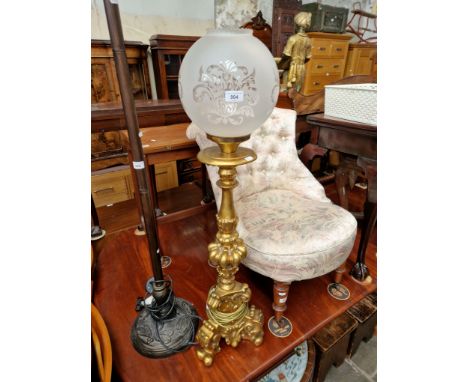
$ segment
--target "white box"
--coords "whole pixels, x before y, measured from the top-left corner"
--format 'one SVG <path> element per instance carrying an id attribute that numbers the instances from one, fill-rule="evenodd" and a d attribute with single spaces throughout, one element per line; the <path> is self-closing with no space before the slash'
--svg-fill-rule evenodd
<path id="1" fill-rule="evenodd" d="M 325 90 L 324 115 L 332 117 L 373 125 L 377 125 L 377 84 L 373 83 L 365 84 L 326 85 Z"/>

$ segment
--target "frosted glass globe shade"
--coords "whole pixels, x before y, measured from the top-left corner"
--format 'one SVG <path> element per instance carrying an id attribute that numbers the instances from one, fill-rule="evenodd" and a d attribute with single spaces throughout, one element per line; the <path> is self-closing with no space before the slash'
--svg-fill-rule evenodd
<path id="1" fill-rule="evenodd" d="M 246 29 L 216 29 L 208 31 L 206 35 L 195 42 L 184 57 L 179 73 L 179 96 L 186 112 L 192 121 L 211 135 L 221 137 L 237 137 L 246 136 L 261 125 L 271 114 L 273 109 L 276 104 L 279 92 L 279 79 L 277 66 L 271 53 L 261 41 L 252 35 L 252 30 Z"/>

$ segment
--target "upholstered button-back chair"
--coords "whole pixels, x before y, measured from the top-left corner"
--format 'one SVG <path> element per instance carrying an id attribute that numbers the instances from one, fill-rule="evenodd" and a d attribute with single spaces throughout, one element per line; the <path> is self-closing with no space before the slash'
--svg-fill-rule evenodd
<path id="1" fill-rule="evenodd" d="M 275 317 L 279 323 L 285 309 L 290 282 L 318 277 L 337 269 L 345 262 L 353 246 L 357 225 L 355 218 L 346 210 L 334 204 L 326 197 L 323 186 L 318 182 L 298 158 L 295 143 L 295 132 L 296 112 L 292 110 L 275 108 L 272 114 L 263 125 L 252 133 L 250 139 L 240 145 L 251 148 L 257 153 L 257 160 L 247 165 L 237 167 L 239 185 L 234 190 L 234 204 L 239 220 L 237 229 L 247 248 L 248 255 L 243 262 L 245 266 L 274 280 L 274 304 Z M 201 149 L 215 145 L 198 126 L 192 123 L 187 130 L 187 137 L 196 140 Z M 221 192 L 216 182 L 219 178 L 216 167 L 207 166 L 209 176 L 218 208 L 221 200 Z"/>

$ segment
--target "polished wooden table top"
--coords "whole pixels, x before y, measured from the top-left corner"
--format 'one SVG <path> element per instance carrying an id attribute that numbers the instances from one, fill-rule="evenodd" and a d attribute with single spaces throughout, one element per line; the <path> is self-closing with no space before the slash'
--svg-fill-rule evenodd
<path id="1" fill-rule="evenodd" d="M 160 111 L 165 108 L 182 107 L 180 100 L 170 99 L 162 99 L 158 100 L 135 100 L 135 107 L 137 112 L 142 111 Z M 109 113 L 115 113 L 113 114 L 124 116 L 123 106 L 121 102 L 106 102 L 104 103 L 96 103 L 91 105 L 92 118 L 97 118 L 102 115 L 108 116 Z"/>
<path id="2" fill-rule="evenodd" d="M 308 115 L 306 119 L 309 123 L 313 124 L 314 123 L 318 123 L 345 128 L 360 130 L 363 134 L 367 134 L 372 136 L 376 136 L 377 132 L 377 126 L 362 123 L 329 116 L 327 116 L 323 113 L 314 114 Z"/>
<path id="3" fill-rule="evenodd" d="M 140 131 L 142 133 L 141 140 L 143 151 L 145 155 L 154 153 L 194 147 L 198 147 L 196 141 L 187 138 L 186 134 L 186 130 L 190 123 L 181 123 L 170 125 L 153 127 L 141 128 Z M 128 134 L 126 130 L 121 133 L 124 138 L 124 145 L 129 149 Z"/>
<path id="4" fill-rule="evenodd" d="M 108 327 L 112 344 L 115 370 L 124 381 L 138 382 L 155 381 L 206 381 L 227 382 L 252 380 L 259 376 L 292 352 L 294 348 L 366 295 L 376 290 L 376 280 L 370 285 L 364 286 L 352 281 L 346 271 L 342 282 L 350 289 L 351 297 L 348 301 L 337 301 L 327 294 L 326 287 L 332 280 L 332 275 L 326 275 L 319 278 L 293 283 L 290 290 L 287 315 L 293 325 L 293 333 L 287 338 L 276 338 L 265 328 L 264 343 L 258 347 L 247 341 L 243 341 L 235 349 L 221 342 L 222 351 L 215 356 L 213 365 L 207 369 L 197 358 L 194 347 L 166 359 L 150 359 L 142 356 L 134 350 L 130 340 L 131 327 L 137 315 L 134 309 L 137 297 L 145 295 L 144 287 L 151 273 L 146 236 L 134 236 L 132 229 L 104 237 L 103 248 L 98 257 L 94 285 L 94 302 L 100 311 Z M 173 262 L 164 272 L 173 279 L 175 296 L 186 299 L 194 304 L 200 316 L 206 319 L 205 306 L 208 290 L 216 282 L 216 270 L 207 264 L 207 245 L 214 237 L 216 230 L 215 210 L 214 205 L 202 213 L 178 220 L 172 219 L 170 214 L 158 220 L 162 254 L 171 256 Z M 240 282 L 248 282 L 252 290 L 251 303 L 262 309 L 266 322 L 272 315 L 272 280 L 251 271 L 241 265 L 237 277 Z M 373 255 L 369 255 L 368 265 L 375 273 L 375 246 L 371 246 Z M 348 272 L 356 254 L 358 238 L 347 266 Z"/>
<path id="5" fill-rule="evenodd" d="M 323 147 L 344 153 L 373 159 L 377 159 L 377 126 L 370 125 L 352 121 L 326 116 L 322 113 L 307 116 L 306 120 L 312 130 L 314 129 L 317 131 L 312 131 L 313 143 Z"/>
<path id="6" fill-rule="evenodd" d="M 177 123 L 190 122 L 190 120 L 186 114 L 181 104 L 180 100 L 135 100 L 135 106 L 137 114 L 138 122 L 140 128 L 155 126 L 169 125 Z M 99 103 L 91 105 L 91 131 L 95 133 L 118 130 L 126 130 L 126 120 L 121 102 L 114 102 L 112 103 Z"/>

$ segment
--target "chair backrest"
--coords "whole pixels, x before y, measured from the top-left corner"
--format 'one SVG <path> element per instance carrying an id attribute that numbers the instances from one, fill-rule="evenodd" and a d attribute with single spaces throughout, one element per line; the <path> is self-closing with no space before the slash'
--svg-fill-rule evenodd
<path id="1" fill-rule="evenodd" d="M 293 189 L 307 197 L 328 201 L 325 195 L 323 187 L 311 174 L 298 158 L 295 140 L 295 130 L 296 114 L 294 110 L 275 108 L 263 125 L 252 133 L 250 139 L 242 143 L 241 146 L 253 149 L 257 155 L 257 160 L 247 165 L 237 167 L 239 186 L 234 189 L 234 200 L 236 201 L 244 197 L 269 189 Z M 196 140 L 201 149 L 215 145 L 198 126 L 192 123 L 187 130 L 187 138 Z M 220 189 L 214 185 L 219 178 L 216 167 L 207 166 L 209 176 L 213 186 L 213 190 L 218 207 L 220 202 Z"/>
<path id="2" fill-rule="evenodd" d="M 108 331 L 104 321 L 101 315 L 95 305 L 91 303 L 92 344 L 94 348 L 100 381 L 103 382 L 111 382 L 112 364 L 112 352 L 110 339 Z"/>

